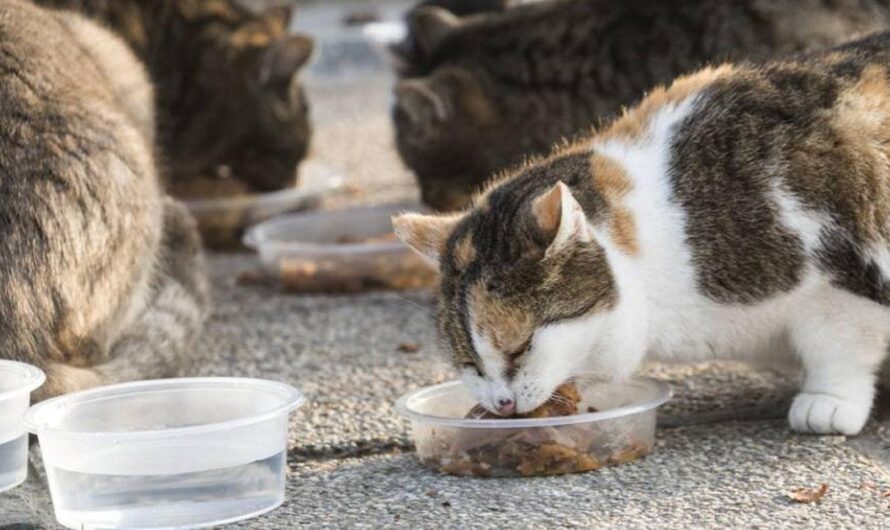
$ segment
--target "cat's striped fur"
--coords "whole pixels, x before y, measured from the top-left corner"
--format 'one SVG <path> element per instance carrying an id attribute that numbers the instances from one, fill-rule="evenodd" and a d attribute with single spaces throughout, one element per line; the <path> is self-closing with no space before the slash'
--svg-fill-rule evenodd
<path id="1" fill-rule="evenodd" d="M 465 378 L 482 404 L 494 411 L 511 401 L 519 412 L 529 411 L 545 401 L 559 384 L 583 371 L 623 378 L 646 357 L 674 360 L 733 358 L 774 365 L 802 366 L 803 386 L 788 415 L 792 427 L 798 431 L 856 433 L 863 427 L 871 408 L 876 374 L 887 356 L 890 337 L 890 34 L 881 34 L 822 53 L 755 66 L 744 64 L 705 69 L 654 91 L 605 129 L 529 164 L 491 186 L 467 213 L 443 218 L 409 214 L 394 221 L 403 240 L 438 263 L 442 274 L 440 324 Z"/>
<path id="2" fill-rule="evenodd" d="M 164 197 L 159 185 L 153 142 L 152 91 L 140 64 L 120 40 L 78 15 L 50 12 L 19 0 L 0 0 L 0 357 L 37 364 L 49 375 L 41 395 L 53 395 L 106 382 L 173 374 L 205 318 L 207 290 L 198 236 L 192 218 L 178 203 Z"/>

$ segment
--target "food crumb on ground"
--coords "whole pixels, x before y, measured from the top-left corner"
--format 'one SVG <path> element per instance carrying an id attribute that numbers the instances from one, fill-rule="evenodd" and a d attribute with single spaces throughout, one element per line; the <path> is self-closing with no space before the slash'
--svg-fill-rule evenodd
<path id="1" fill-rule="evenodd" d="M 419 343 L 409 342 L 403 342 L 398 345 L 397 350 L 403 353 L 416 353 L 421 349 L 421 345 Z"/>
<path id="2" fill-rule="evenodd" d="M 799 503 L 804 503 L 806 504 L 820 501 L 825 495 L 829 487 L 827 483 L 822 483 L 819 487 L 811 488 L 800 488 L 796 489 L 789 494 L 789 498 L 793 501 Z"/>

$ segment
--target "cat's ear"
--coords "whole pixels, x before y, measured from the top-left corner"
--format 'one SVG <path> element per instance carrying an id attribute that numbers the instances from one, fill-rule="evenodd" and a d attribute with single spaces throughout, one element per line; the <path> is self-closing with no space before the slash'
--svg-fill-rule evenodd
<path id="1" fill-rule="evenodd" d="M 538 226 L 550 241 L 545 256 L 551 256 L 567 248 L 574 242 L 586 242 L 592 240 L 592 234 L 585 213 L 567 185 L 560 181 L 546 192 L 535 199 L 531 207 L 532 214 Z"/>
<path id="2" fill-rule="evenodd" d="M 434 6 L 425 6 L 418 9 L 411 15 L 409 24 L 412 34 L 425 54 L 431 54 L 445 39 L 450 34 L 461 25 L 461 19 L 445 9 Z"/>
<path id="3" fill-rule="evenodd" d="M 395 234 L 402 241 L 410 247 L 434 267 L 438 268 L 440 257 L 444 249 L 449 236 L 462 217 L 462 214 L 444 215 L 427 215 L 412 213 L 408 213 L 394 217 L 392 221 Z"/>
<path id="4" fill-rule="evenodd" d="M 293 16 L 294 8 L 292 5 L 280 5 L 266 8 L 260 15 L 260 17 L 272 26 L 281 32 L 286 32 L 290 25 Z"/>
<path id="5" fill-rule="evenodd" d="M 295 34 L 265 50 L 263 54 L 260 72 L 261 81 L 265 84 L 276 84 L 285 83 L 289 85 L 291 79 L 296 72 L 310 60 L 314 49 L 314 44 L 312 38 L 299 34 Z"/>
<path id="6" fill-rule="evenodd" d="M 410 79 L 399 82 L 395 89 L 395 104 L 413 124 L 418 125 L 447 121 L 449 114 L 449 102 L 424 79 Z"/>

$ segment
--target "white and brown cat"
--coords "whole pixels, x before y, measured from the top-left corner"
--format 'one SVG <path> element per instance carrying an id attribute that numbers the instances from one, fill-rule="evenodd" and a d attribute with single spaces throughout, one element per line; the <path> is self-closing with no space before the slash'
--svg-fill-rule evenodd
<path id="1" fill-rule="evenodd" d="M 503 414 L 529 411 L 543 403 L 560 383 L 587 371 L 618 379 L 632 374 L 645 358 L 679 361 L 730 358 L 774 365 L 791 362 L 803 369 L 803 385 L 788 414 L 792 429 L 803 432 L 856 434 L 864 427 L 872 405 L 876 376 L 887 355 L 890 338 L 890 34 L 881 34 L 822 53 L 764 64 L 710 67 L 650 93 L 639 105 L 600 131 L 499 179 L 478 197 L 472 210 L 448 216 L 403 215 L 393 221 L 399 236 L 441 270 L 439 326 L 467 383 L 483 406 Z"/>

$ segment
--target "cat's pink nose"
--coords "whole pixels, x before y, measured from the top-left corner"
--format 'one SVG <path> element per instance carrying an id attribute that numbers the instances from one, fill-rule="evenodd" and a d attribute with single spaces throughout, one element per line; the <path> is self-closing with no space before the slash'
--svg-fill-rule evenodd
<path id="1" fill-rule="evenodd" d="M 511 399 L 499 399 L 497 402 L 497 414 L 504 416 L 508 416 L 514 413 L 516 407 L 514 401 Z"/>

